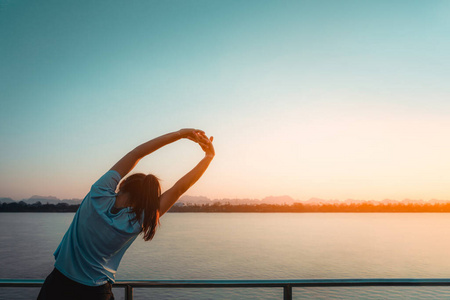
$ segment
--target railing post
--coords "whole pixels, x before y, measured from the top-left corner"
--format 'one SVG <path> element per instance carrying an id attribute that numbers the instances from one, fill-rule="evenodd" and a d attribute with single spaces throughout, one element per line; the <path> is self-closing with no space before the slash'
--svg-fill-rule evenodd
<path id="1" fill-rule="evenodd" d="M 286 300 L 292 300 L 292 286 L 288 284 L 284 286 L 283 287 L 284 291 L 284 295 L 283 299 Z"/>
<path id="2" fill-rule="evenodd" d="M 125 300 L 133 300 L 133 287 L 130 285 L 126 285 L 125 288 Z"/>

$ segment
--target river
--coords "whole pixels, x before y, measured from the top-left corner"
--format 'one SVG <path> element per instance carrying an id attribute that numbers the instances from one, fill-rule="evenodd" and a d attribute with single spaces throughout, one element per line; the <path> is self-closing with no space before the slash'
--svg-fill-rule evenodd
<path id="1" fill-rule="evenodd" d="M 362 213 L 358 214 L 346 213 L 168 213 L 161 218 L 161 225 L 153 241 L 145 242 L 139 237 L 126 253 L 117 272 L 116 280 L 133 279 L 302 279 L 327 278 L 450 278 L 450 214 L 430 213 Z M 54 260 L 52 255 L 73 218 L 74 213 L 0 213 L 0 278 L 44 279 L 52 269 Z M 450 288 L 432 287 L 381 287 L 371 288 L 293 288 L 294 299 L 421 299 L 425 298 L 450 299 Z M 135 289 L 134 299 L 282 299 L 282 288 L 266 288 L 262 289 Z M 0 292 L 0 299 L 35 299 L 39 290 L 35 288 L 2 288 Z M 123 299 L 123 290 L 115 288 L 115 299 Z"/>

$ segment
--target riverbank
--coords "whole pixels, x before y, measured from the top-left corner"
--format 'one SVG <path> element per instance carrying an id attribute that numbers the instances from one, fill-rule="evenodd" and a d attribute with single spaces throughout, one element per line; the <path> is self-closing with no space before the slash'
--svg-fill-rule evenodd
<path id="1" fill-rule="evenodd" d="M 346 203 L 336 204 L 311 204 L 295 203 L 291 205 L 265 204 L 244 204 L 234 205 L 227 203 L 213 203 L 215 204 L 189 205 L 182 204 L 173 206 L 169 211 L 178 213 L 189 212 L 201 212 L 205 213 L 230 212 L 248 213 L 255 212 L 259 213 L 263 212 L 274 213 L 272 212 L 305 213 L 399 213 L 446 213 L 450 212 L 450 203 L 419 204 L 405 203 L 381 203 L 377 204 L 371 203 L 362 203 L 350 204 Z M 23 201 L 16 203 L 2 203 L 0 206 L 0 212 L 76 212 L 80 205 L 70 205 L 66 203 L 50 204 L 43 204 L 39 202 L 32 204 L 27 204 Z"/>

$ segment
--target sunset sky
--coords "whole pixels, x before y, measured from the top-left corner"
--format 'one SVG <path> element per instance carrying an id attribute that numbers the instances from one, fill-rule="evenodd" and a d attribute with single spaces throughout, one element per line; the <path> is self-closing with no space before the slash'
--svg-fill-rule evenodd
<path id="1" fill-rule="evenodd" d="M 263 198 L 267 196 L 288 195 L 301 201 L 314 197 L 328 199 L 450 199 L 450 1 L 264 1 L 201 0 L 183 1 L 24 1 L 0 0 L 0 135 L 0 197 L 10 197 L 17 200 L 35 195 L 54 196 L 61 198 L 83 198 L 91 185 L 119 159 L 137 145 L 159 135 L 185 127 L 201 128 L 215 138 L 216 157 L 204 176 L 187 194 L 212 198 Z M 150 172 L 162 179 L 163 189 L 167 189 L 196 164 L 203 156 L 202 149 L 186 139 L 166 147 L 141 161 L 135 171 Z"/>

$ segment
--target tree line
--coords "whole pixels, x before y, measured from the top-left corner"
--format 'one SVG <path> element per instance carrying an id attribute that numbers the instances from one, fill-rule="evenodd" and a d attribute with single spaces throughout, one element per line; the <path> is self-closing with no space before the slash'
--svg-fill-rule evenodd
<path id="1" fill-rule="evenodd" d="M 403 212 L 407 213 L 430 212 L 450 212 L 450 202 L 448 203 L 429 203 L 423 204 L 401 203 L 381 203 L 377 204 L 369 203 L 358 203 L 350 204 L 346 203 L 332 204 L 313 204 L 295 203 L 291 205 L 263 204 L 244 204 L 236 205 L 217 203 L 212 204 L 175 206 L 171 208 L 170 212 L 282 212 L 305 213 L 329 213 L 333 212 L 350 213 L 362 213 L 373 212 L 384 213 L 388 212 L 397 213 Z"/>
<path id="2" fill-rule="evenodd" d="M 434 212 L 439 213 L 450 212 L 450 202 L 446 203 L 427 203 L 423 204 L 403 203 L 358 203 L 350 204 L 346 203 L 330 204 L 313 204 L 295 203 L 291 205 L 265 204 L 243 204 L 235 205 L 217 202 L 213 204 L 191 204 L 175 205 L 168 212 L 250 212 L 281 212 L 304 213 L 329 213 L 333 212 L 350 213 L 367 213 L 371 212 L 386 213 L 402 213 Z M 76 212 L 80 205 L 70 205 L 66 203 L 50 204 L 42 204 L 40 201 L 33 204 L 28 204 L 23 201 L 18 202 L 4 203 L 0 204 L 0 212 Z"/>
<path id="3" fill-rule="evenodd" d="M 23 201 L 18 202 L 4 203 L 0 204 L 0 212 L 76 212 L 80 205 L 70 205 L 64 202 L 56 204 L 48 204 L 50 203 L 43 204 L 39 201 L 32 204 L 28 204 Z"/>

